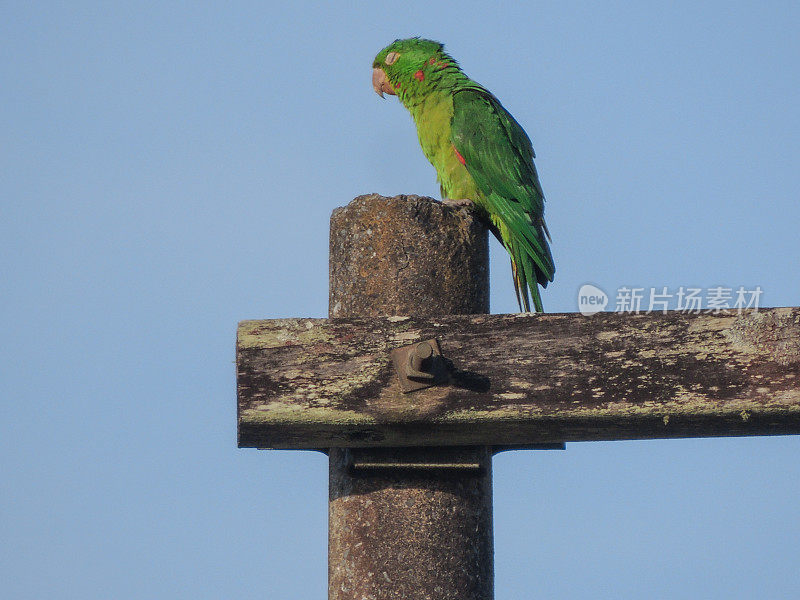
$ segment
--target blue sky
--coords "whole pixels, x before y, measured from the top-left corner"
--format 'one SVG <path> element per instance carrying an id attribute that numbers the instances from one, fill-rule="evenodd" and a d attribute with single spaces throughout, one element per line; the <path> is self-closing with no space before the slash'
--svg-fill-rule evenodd
<path id="1" fill-rule="evenodd" d="M 762 287 L 762 307 L 799 304 L 800 198 L 800 8 L 797 3 L 490 3 L 466 2 L 274 3 L 265 2 L 5 3 L 0 9 L 0 362 L 0 578 L 8 598 L 322 598 L 326 589 L 327 462 L 322 453 L 237 450 L 235 438 L 234 334 L 239 319 L 326 316 L 329 212 L 364 192 L 438 194 L 434 173 L 420 152 L 411 120 L 394 98 L 382 101 L 370 90 L 371 58 L 396 37 L 420 35 L 443 41 L 469 74 L 494 92 L 533 138 L 558 271 L 543 300 L 548 311 L 576 311 L 578 287 L 590 281 L 612 294 L 620 286 Z M 566 452 L 510 452 L 495 458 L 496 598 L 789 597 L 800 593 L 797 557 L 800 535 L 798 437 L 568 444 Z M 496 243 L 492 248 L 492 311 L 516 311 L 506 256 Z"/>

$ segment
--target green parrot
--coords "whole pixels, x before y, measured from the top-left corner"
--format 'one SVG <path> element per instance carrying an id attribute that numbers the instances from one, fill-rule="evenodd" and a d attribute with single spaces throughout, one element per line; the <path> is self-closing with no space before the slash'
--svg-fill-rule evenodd
<path id="1" fill-rule="evenodd" d="M 419 38 L 397 40 L 379 52 L 374 60 L 372 81 L 374 90 L 382 97 L 384 93 L 396 95 L 413 117 L 423 152 L 436 170 L 444 203 L 455 205 L 475 205 L 480 215 L 488 222 L 490 229 L 510 254 L 513 279 L 520 309 L 530 313 L 529 289 L 536 312 L 543 310 L 538 284 L 544 287 L 553 280 L 555 268 L 548 242 L 550 238 L 543 216 L 544 197 L 533 160 L 535 156 L 530 139 L 514 118 L 488 90 L 466 76 L 454 59 L 446 53 L 441 43 Z"/>

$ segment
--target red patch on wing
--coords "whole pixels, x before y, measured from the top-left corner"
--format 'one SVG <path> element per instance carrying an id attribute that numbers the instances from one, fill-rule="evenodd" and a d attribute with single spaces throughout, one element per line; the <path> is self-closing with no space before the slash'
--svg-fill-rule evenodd
<path id="1" fill-rule="evenodd" d="M 431 57 L 427 63 L 433 65 L 436 61 L 435 57 Z"/>
<path id="2" fill-rule="evenodd" d="M 423 81 L 425 77 L 423 72 L 421 70 L 417 70 L 419 71 L 415 72 L 414 77 L 419 81 Z"/>
<path id="3" fill-rule="evenodd" d="M 453 149 L 455 153 L 457 158 L 461 164 L 465 166 L 466 162 L 463 156 L 459 153 L 457 149 L 453 145 Z"/>

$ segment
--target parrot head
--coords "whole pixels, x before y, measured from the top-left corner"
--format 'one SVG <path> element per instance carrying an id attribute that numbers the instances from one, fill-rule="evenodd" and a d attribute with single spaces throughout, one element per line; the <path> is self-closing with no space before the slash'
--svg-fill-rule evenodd
<path id="1" fill-rule="evenodd" d="M 399 95 L 401 100 L 409 96 L 413 96 L 423 88 L 435 86 L 445 73 L 459 69 L 456 61 L 445 52 L 442 43 L 417 37 L 397 40 L 379 52 L 374 59 L 372 81 L 374 90 L 382 97 L 386 94 Z"/>

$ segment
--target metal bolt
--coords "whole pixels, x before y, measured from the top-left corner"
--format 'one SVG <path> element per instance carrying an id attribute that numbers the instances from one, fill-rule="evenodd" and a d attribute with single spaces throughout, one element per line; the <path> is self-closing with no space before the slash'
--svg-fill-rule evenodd
<path id="1" fill-rule="evenodd" d="M 433 349 L 428 342 L 421 342 L 416 345 L 412 354 L 411 355 L 411 365 L 414 370 L 422 371 L 427 369 L 424 368 L 433 354 Z"/>
<path id="2" fill-rule="evenodd" d="M 409 361 L 406 373 L 407 377 L 411 379 L 430 381 L 434 379 L 434 375 L 429 371 L 434 350 L 430 343 L 426 341 L 418 343 L 409 355 Z"/>
<path id="3" fill-rule="evenodd" d="M 395 349 L 391 351 L 391 358 L 399 378 L 400 386 L 404 393 L 412 392 L 430 387 L 434 385 L 441 385 L 449 382 L 449 373 L 447 365 L 443 357 L 438 341 L 434 338 L 422 341 Z"/>

